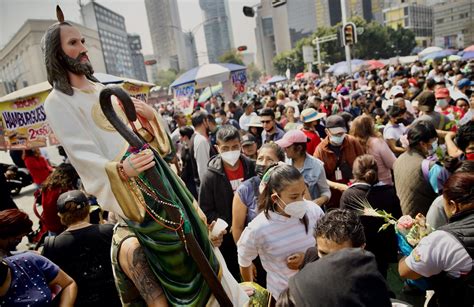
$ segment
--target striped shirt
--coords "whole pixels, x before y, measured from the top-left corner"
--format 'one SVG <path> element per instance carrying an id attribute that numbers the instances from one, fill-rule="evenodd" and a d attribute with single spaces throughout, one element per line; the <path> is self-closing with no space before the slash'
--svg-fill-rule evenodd
<path id="1" fill-rule="evenodd" d="M 317 222 L 324 214 L 320 207 L 311 202 L 308 206 L 306 214 L 308 218 L 308 232 L 306 233 L 304 225 L 299 219 L 285 217 L 269 210 L 269 219 L 267 219 L 263 212 L 248 224 L 241 236 L 237 244 L 238 250 L 238 262 L 241 267 L 249 267 L 254 259 L 259 255 L 263 266 L 267 273 L 267 288 L 272 294 L 275 299 L 279 298 L 280 293 L 287 288 L 289 279 L 298 272 L 287 267 L 287 257 L 295 253 L 303 253 L 309 248 L 315 246 L 315 239 L 313 235 L 313 231 Z"/>

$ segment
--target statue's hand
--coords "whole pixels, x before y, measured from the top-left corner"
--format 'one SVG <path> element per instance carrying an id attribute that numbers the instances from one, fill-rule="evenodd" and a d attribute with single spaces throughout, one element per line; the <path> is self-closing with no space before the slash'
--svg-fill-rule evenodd
<path id="1" fill-rule="evenodd" d="M 131 154 L 124 160 L 123 165 L 123 169 L 125 173 L 128 177 L 135 177 L 144 171 L 148 170 L 155 165 L 154 156 L 152 150 L 147 149 L 137 154 Z"/>
<path id="2" fill-rule="evenodd" d="M 145 118 L 150 121 L 154 119 L 154 114 L 153 109 L 151 106 L 140 100 L 135 98 L 132 98 L 136 111 L 139 115 Z"/>

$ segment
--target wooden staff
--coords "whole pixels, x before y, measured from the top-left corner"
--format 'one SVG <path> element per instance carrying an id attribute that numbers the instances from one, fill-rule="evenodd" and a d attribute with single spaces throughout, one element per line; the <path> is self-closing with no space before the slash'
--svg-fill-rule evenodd
<path id="1" fill-rule="evenodd" d="M 112 105 L 111 96 L 116 96 L 122 103 L 126 116 L 130 122 L 134 122 L 137 118 L 136 110 L 132 101 L 127 92 L 118 86 L 108 86 L 100 92 L 100 105 L 104 114 L 109 121 L 119 133 L 133 148 L 142 148 L 146 143 L 119 119 Z M 192 232 L 184 233 L 188 251 L 200 270 L 210 289 L 221 306 L 234 306 L 224 290 L 218 278 L 212 268 L 209 262 Z M 152 186 L 156 188 L 168 198 L 170 199 L 168 192 L 162 185 L 158 171 L 154 167 L 145 171 L 145 175 Z M 179 210 L 167 206 L 163 206 L 166 212 L 171 221 L 179 223 L 181 218 Z"/>

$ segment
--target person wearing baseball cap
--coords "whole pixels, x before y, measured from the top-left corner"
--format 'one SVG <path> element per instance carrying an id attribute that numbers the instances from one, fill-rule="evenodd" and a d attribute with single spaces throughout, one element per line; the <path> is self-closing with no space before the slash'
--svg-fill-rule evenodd
<path id="1" fill-rule="evenodd" d="M 329 201 L 331 194 L 327 181 L 323 163 L 306 152 L 307 146 L 309 140 L 303 131 L 299 130 L 290 130 L 282 138 L 275 143 L 285 150 L 286 155 L 288 159 L 288 163 L 298 169 L 303 176 L 308 187 L 309 195 L 314 202 L 320 206 L 324 205 Z"/>
<path id="2" fill-rule="evenodd" d="M 57 201 L 57 208 L 61 222 L 68 228 L 57 236 L 46 237 L 42 255 L 56 264 L 75 280 L 79 289 L 75 304 L 77 306 L 97 306 L 104 305 L 116 306 L 120 305 L 120 300 L 115 283 L 112 267 L 110 253 L 114 228 L 114 224 L 91 224 L 90 219 L 90 207 L 89 200 L 86 194 L 79 190 L 70 190 L 60 195 Z"/>
<path id="3" fill-rule="evenodd" d="M 249 159 L 256 160 L 257 156 L 257 144 L 256 139 L 252 134 L 248 133 L 248 134 L 243 135 L 241 139 L 241 144 L 242 152 L 245 156 L 249 158 Z"/>
<path id="4" fill-rule="evenodd" d="M 364 150 L 361 144 L 353 137 L 347 134 L 346 124 L 343 118 L 338 115 L 331 115 L 326 120 L 326 131 L 327 135 L 318 146 L 313 156 L 324 162 L 324 167 L 331 191 L 331 198 L 327 206 L 328 208 L 339 207 L 339 201 L 343 191 L 347 188 L 347 184 L 352 177 L 352 166 L 357 156 L 364 154 Z"/>
<path id="5" fill-rule="evenodd" d="M 437 130 L 441 131 L 445 131 L 449 130 L 449 125 L 451 120 L 445 115 L 435 111 L 436 101 L 435 94 L 430 91 L 423 91 L 417 98 L 419 110 L 424 114 L 417 118 L 414 123 L 421 121 L 428 121 L 432 123 Z M 445 137 L 442 134 L 441 137 Z"/>
<path id="6" fill-rule="evenodd" d="M 303 123 L 303 127 L 301 130 L 306 136 L 309 140 L 306 147 L 306 150 L 308 154 L 312 155 L 317 147 L 321 141 L 320 136 L 316 128 L 320 125 L 320 120 L 326 117 L 326 114 L 322 112 L 318 112 L 313 108 L 306 108 L 301 113 L 300 118 Z"/>
<path id="7" fill-rule="evenodd" d="M 445 87 L 440 87 L 442 88 L 437 88 L 435 92 L 436 104 L 435 110 L 440 113 L 446 115 L 450 120 L 454 120 L 455 119 L 453 106 L 450 105 L 451 98 L 450 95 L 449 89 Z"/>

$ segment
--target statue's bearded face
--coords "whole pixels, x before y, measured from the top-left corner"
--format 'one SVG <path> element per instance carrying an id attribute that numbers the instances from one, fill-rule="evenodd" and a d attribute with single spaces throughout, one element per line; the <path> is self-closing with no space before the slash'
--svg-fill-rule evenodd
<path id="1" fill-rule="evenodd" d="M 85 46 L 85 40 L 79 31 L 75 27 L 69 26 L 61 26 L 60 31 L 60 35 L 62 54 L 62 59 L 61 59 L 67 70 L 75 74 L 82 75 L 92 75 L 93 69 L 91 64 L 87 55 L 87 49 Z"/>

